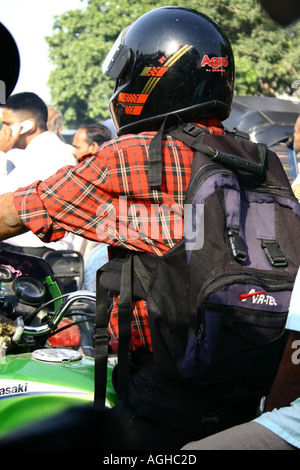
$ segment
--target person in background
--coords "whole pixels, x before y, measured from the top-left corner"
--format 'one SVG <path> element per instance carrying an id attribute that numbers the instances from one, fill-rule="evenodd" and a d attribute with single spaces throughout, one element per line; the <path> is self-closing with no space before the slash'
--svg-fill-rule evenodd
<path id="1" fill-rule="evenodd" d="M 83 288 L 92 291 L 96 291 L 96 270 L 100 267 L 108 260 L 107 245 L 103 243 L 89 240 L 79 237 L 75 237 L 74 242 L 74 248 L 84 256 L 84 275 Z M 106 125 L 94 123 L 96 124 L 82 124 L 78 129 L 73 138 L 74 157 L 78 162 L 88 157 L 88 155 L 95 153 L 99 147 L 105 142 L 111 139 L 111 131 Z"/>
<path id="2" fill-rule="evenodd" d="M 80 162 L 80 159 L 86 155 L 90 154 L 95 153 L 99 146 L 100 146 L 105 142 L 111 139 L 111 133 L 109 129 L 105 126 L 101 124 L 84 124 L 79 127 L 74 136 L 72 144 L 74 148 L 74 155 L 76 160 Z"/>
<path id="3" fill-rule="evenodd" d="M 22 150 L 15 148 L 11 148 L 13 149 L 4 152 L 4 151 L 0 150 L 0 179 L 2 176 L 6 176 L 15 168 L 14 159 L 19 157 L 18 156 L 19 152 L 22 152 Z M 0 111 L 1 127 L 2 129 L 2 109 L 0 106 Z"/>
<path id="4" fill-rule="evenodd" d="M 0 193 L 2 194 L 10 192 L 36 181 L 40 181 L 50 176 L 62 167 L 67 166 L 74 166 L 75 162 L 71 151 L 71 147 L 67 145 L 56 135 L 47 130 L 48 111 L 45 102 L 37 95 L 29 91 L 9 96 L 2 108 L 2 128 L 0 132 L 0 159 L 5 157 L 5 153 L 14 151 L 14 168 L 6 175 L 0 176 Z M 57 244 L 45 244 L 31 233 L 27 233 L 10 239 L 8 243 L 1 244 L 2 248 L 41 256 L 50 249 L 71 249 L 73 235 L 68 236 Z"/>
<path id="5" fill-rule="evenodd" d="M 48 113 L 47 128 L 49 132 L 58 136 L 65 144 L 69 149 L 69 153 L 70 151 L 73 155 L 73 147 L 65 141 L 62 135 L 63 117 L 61 112 L 56 110 L 55 108 L 51 107 L 48 106 L 47 111 L 48 109 Z M 76 164 L 76 160 L 74 156 L 74 164 Z"/>
<path id="6" fill-rule="evenodd" d="M 300 152 L 300 115 L 296 120 L 294 128 L 294 133 L 293 138 L 294 136 L 293 143 L 294 149 L 296 152 Z M 296 178 L 292 184 L 292 188 L 294 193 L 298 200 L 300 200 L 300 173 Z"/>
<path id="7" fill-rule="evenodd" d="M 296 152 L 299 152 L 300 150 L 300 116 L 299 116 L 296 121 L 294 128 L 294 148 Z"/>
<path id="8" fill-rule="evenodd" d="M 47 127 L 48 131 L 59 136 L 60 138 L 61 134 L 63 120 L 62 113 L 58 111 L 52 107 L 48 106 L 48 114 Z"/>

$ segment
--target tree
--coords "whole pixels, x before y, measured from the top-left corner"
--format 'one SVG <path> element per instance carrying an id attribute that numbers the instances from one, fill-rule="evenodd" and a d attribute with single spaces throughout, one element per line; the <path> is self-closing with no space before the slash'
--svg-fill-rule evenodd
<path id="1" fill-rule="evenodd" d="M 66 127 L 75 127 L 87 120 L 102 120 L 109 117 L 108 103 L 114 87 L 114 81 L 103 75 L 101 66 L 108 52 L 121 30 L 144 13 L 154 8 L 163 6 L 165 2 L 157 0 L 110 0 L 101 5 L 99 0 L 87 0 L 86 6 L 81 10 L 72 10 L 56 18 L 53 27 L 53 35 L 47 38 L 50 59 L 54 67 L 49 78 L 52 104 L 62 111 Z M 236 64 L 236 94 L 243 94 L 273 96 L 282 93 L 293 94 L 292 84 L 300 78 L 299 50 L 300 46 L 300 25 L 283 28 L 275 24 L 262 9 L 257 0 L 225 0 L 221 3 L 202 0 L 201 11 L 211 17 L 220 24 L 232 43 Z M 186 0 L 184 5 L 199 10 L 199 2 L 195 0 Z M 171 5 L 182 5 L 182 0 L 173 0 Z"/>

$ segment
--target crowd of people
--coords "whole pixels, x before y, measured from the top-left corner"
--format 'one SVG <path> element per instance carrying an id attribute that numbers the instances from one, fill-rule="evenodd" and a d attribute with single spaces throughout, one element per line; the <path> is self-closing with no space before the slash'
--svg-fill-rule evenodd
<path id="1" fill-rule="evenodd" d="M 39 180 L 43 180 L 50 176 L 63 167 L 76 165 L 80 158 L 96 151 L 101 144 L 112 137 L 110 131 L 105 125 L 95 123 L 81 126 L 74 135 L 72 145 L 65 143 L 62 137 L 63 117 L 61 113 L 52 107 L 46 105 L 42 99 L 33 92 L 24 92 L 17 94 L 11 95 L 2 108 L 2 129 L 0 133 L 0 172 L 1 194 L 10 192 Z M 86 240 L 71 233 L 67 234 L 63 239 L 57 242 L 44 243 L 37 237 L 29 232 L 11 238 L 0 245 L 4 249 L 41 256 L 53 250 L 72 250 L 79 251 L 83 257 L 99 244 Z M 11 126 L 15 126 L 15 132 L 10 132 Z M 91 276 L 88 270 L 86 275 Z"/>
<path id="2" fill-rule="evenodd" d="M 122 37 L 117 45 L 124 53 L 104 63 L 104 73 L 116 80 L 116 89 L 112 98 L 110 108 L 117 126 L 118 138 L 113 140 L 104 125 L 82 125 L 76 132 L 73 142 L 74 153 L 60 140 L 61 116 L 54 114 L 34 93 L 24 93 L 10 96 L 3 108 L 0 144 L 3 172 L 1 177 L 0 218 L 0 238 L 2 246 L 26 252 L 28 248 L 42 250 L 52 248 L 60 242 L 68 242 L 68 234 L 98 243 L 99 207 L 117 207 L 120 197 L 125 195 L 137 203 L 141 202 L 148 208 L 157 201 L 182 205 L 189 180 L 193 152 L 179 140 L 162 137 L 163 173 L 164 183 L 160 186 L 149 187 L 148 157 L 150 145 L 168 114 L 176 112 L 187 122 L 192 121 L 210 134 L 225 134 L 222 122 L 229 116 L 234 88 L 234 61 L 230 43 L 220 28 L 208 17 L 187 8 L 165 8 L 154 10 L 138 19 Z M 202 440 L 201 422 L 205 411 L 205 401 L 198 386 L 180 382 L 158 369 L 153 361 L 146 300 L 134 300 L 132 311 L 130 380 L 128 401 L 119 401 L 117 406 L 120 412 L 129 417 L 131 432 L 135 433 L 137 449 L 295 449 L 300 448 L 300 382 L 299 365 L 290 361 L 294 342 L 300 340 L 300 317 L 298 293 L 299 275 L 296 281 L 286 328 L 291 332 L 274 385 L 261 410 L 261 417 Z M 184 57 L 181 80 L 169 79 L 164 82 L 152 82 L 152 92 L 140 94 L 139 84 L 150 71 L 144 60 L 143 48 L 149 40 L 155 50 L 161 50 L 160 56 L 153 54 L 152 63 L 166 64 L 160 76 L 174 65 L 167 62 L 168 54 L 162 33 L 162 23 L 165 29 L 176 38 L 179 49 L 177 59 Z M 124 240 L 121 235 L 121 227 L 125 222 L 119 212 L 117 218 L 118 232 L 110 233 L 109 222 L 106 227 L 108 235 L 106 242 L 114 247 L 163 255 L 179 241 L 173 231 L 157 239 L 133 237 Z M 200 47 L 209 47 L 209 53 L 219 58 L 226 55 L 225 73 L 209 73 L 197 64 L 194 54 L 198 54 L 199 36 L 203 30 L 207 31 Z M 113 337 L 118 338 L 118 295 L 112 306 L 109 331 Z M 296 121 L 294 141 L 296 151 L 299 144 L 300 122 Z M 135 87 L 138 106 L 129 106 L 130 94 Z M 181 43 L 183 34 L 194 47 L 193 54 Z M 132 51 L 138 48 L 141 54 L 132 61 Z M 37 243 L 23 241 L 26 235 L 34 238 Z M 199 75 L 207 86 L 199 87 Z M 29 128 L 23 132 L 22 127 L 28 120 Z M 158 66 L 151 74 L 158 74 Z M 16 130 L 12 133 L 12 126 L 16 124 Z"/>

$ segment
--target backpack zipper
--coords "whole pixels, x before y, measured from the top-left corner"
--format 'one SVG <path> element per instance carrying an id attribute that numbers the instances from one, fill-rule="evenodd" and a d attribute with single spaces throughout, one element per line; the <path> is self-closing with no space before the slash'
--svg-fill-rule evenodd
<path id="1" fill-rule="evenodd" d="M 189 186 L 189 188 L 186 194 L 186 198 L 185 203 L 189 204 L 193 200 L 195 193 L 195 187 L 197 188 L 199 180 L 200 180 L 204 173 L 215 170 L 216 171 L 224 171 L 224 169 L 222 168 L 216 168 L 216 164 L 214 164 L 208 163 L 198 169 L 190 181 Z M 207 179 L 210 175 L 207 175 L 203 180 L 203 182 Z M 230 172 L 225 170 L 226 173 L 231 174 L 233 174 Z"/>

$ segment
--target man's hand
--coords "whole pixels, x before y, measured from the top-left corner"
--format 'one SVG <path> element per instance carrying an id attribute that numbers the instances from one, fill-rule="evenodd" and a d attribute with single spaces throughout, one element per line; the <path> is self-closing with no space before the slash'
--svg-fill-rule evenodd
<path id="1" fill-rule="evenodd" d="M 11 126 L 3 125 L 1 130 L 0 133 L 0 151 L 5 152 L 5 153 L 12 149 L 16 143 L 19 138 L 22 127 L 19 125 L 13 136 L 12 133 Z"/>
<path id="2" fill-rule="evenodd" d="M 17 211 L 14 204 L 14 193 L 7 193 L 0 196 L 0 242 L 8 238 L 27 232 L 28 228 L 24 225 L 20 219 Z"/>

